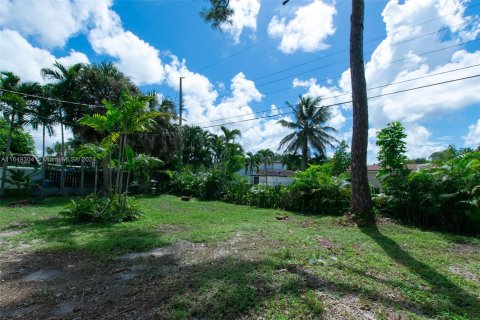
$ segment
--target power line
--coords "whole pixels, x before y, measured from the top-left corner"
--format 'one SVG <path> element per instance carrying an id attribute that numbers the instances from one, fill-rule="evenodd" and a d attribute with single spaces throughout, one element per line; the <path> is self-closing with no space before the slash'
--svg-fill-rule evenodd
<path id="1" fill-rule="evenodd" d="M 375 86 L 376 87 L 367 88 L 367 91 L 371 90 L 378 89 L 394 85 L 432 77 L 446 74 L 454 72 L 468 69 L 480 66 L 480 64 L 476 64 L 470 66 L 459 68 L 453 69 L 424 76 L 412 78 L 396 82 Z M 263 110 L 251 113 L 235 116 L 206 121 L 193 124 L 194 125 L 209 123 L 220 121 L 237 118 L 252 115 L 258 114 L 271 111 L 271 109 Z M 343 94 L 322 98 L 322 101 L 328 100 L 345 96 L 352 92 L 346 92 Z M 277 107 L 277 110 L 288 108 L 290 106 L 285 106 L 283 107 Z M 291 87 L 286 89 L 291 90 Z M 285 89 L 280 89 L 283 90 Z"/>
<path id="2" fill-rule="evenodd" d="M 277 79 L 257 85 L 256 87 L 260 87 L 284 80 L 299 76 L 308 73 L 322 69 L 341 63 L 348 61 L 350 61 L 348 59 L 344 59 L 344 60 L 339 61 L 326 65 L 321 66 L 288 76 Z M 427 52 L 419 54 L 416 56 L 421 56 L 430 54 L 445 50 L 462 45 L 463 45 L 479 41 L 480 39 L 476 39 L 445 47 L 440 49 Z M 406 57 L 408 58 L 404 58 L 396 60 L 384 65 L 387 65 L 408 60 L 413 59 L 410 57 Z M 390 47 L 385 47 L 381 50 L 388 48 Z"/>
<path id="3" fill-rule="evenodd" d="M 438 49 L 418 54 L 414 57 L 408 57 L 392 61 L 384 64 L 380 64 L 379 66 L 386 66 L 391 65 L 396 63 L 410 60 L 415 59 L 419 56 L 424 56 L 453 48 L 459 46 L 480 41 L 480 37 L 479 39 L 472 40 L 456 44 Z M 321 66 L 316 68 L 308 70 L 299 74 L 279 79 L 266 83 L 258 85 L 256 86 L 258 87 L 289 78 L 291 78 L 303 74 L 318 70 L 323 68 L 326 66 Z M 275 93 L 293 89 L 291 88 L 282 88 L 284 89 L 274 90 L 275 91 L 265 93 L 265 95 Z M 337 77 L 333 78 L 330 77 L 319 80 L 320 81 L 326 81 L 335 79 L 339 79 L 342 77 Z M 207 99 L 196 101 L 199 102 L 207 101 Z M 228 95 L 224 95 L 220 97 L 225 97 Z"/>
<path id="4" fill-rule="evenodd" d="M 10 90 L 0 88 L 0 91 L 12 93 L 28 97 L 50 101 L 54 101 L 64 103 L 76 105 L 80 105 L 90 107 L 104 107 L 98 105 L 92 104 L 88 104 L 76 102 L 68 101 L 54 98 L 36 95 L 28 94 Z"/>
<path id="5" fill-rule="evenodd" d="M 266 42 L 271 39 L 273 39 L 268 37 L 256 42 L 255 42 L 248 46 L 229 55 L 223 58 L 217 60 L 197 70 L 197 72 L 201 72 L 210 68 L 222 62 L 238 55 L 250 49 Z M 337 8 L 344 4 L 350 2 L 348 1 L 343 1 L 336 5 Z"/>
<path id="6" fill-rule="evenodd" d="M 252 81 L 255 81 L 269 77 L 276 74 L 282 73 L 286 71 L 294 69 L 301 66 L 309 64 L 313 62 L 345 52 L 349 50 L 349 48 L 344 48 L 344 49 L 334 52 L 330 54 L 315 58 L 299 64 L 294 65 L 290 67 L 283 69 L 252 79 Z M 480 18 L 476 18 L 471 20 L 461 23 L 457 25 L 446 27 L 434 31 L 427 34 L 422 35 L 381 48 L 381 50 L 398 45 L 421 38 L 430 35 L 435 34 L 441 31 L 450 29 L 451 27 L 455 27 L 468 24 Z M 409 27 L 403 28 L 393 33 L 393 35 L 407 31 L 419 26 L 432 22 L 451 15 L 455 14 L 457 12 L 453 12 L 430 19 Z M 366 44 L 371 43 L 386 38 L 383 35 L 376 38 L 374 38 L 363 43 Z M 466 7 L 465 6 L 465 10 L 479 6 L 480 2 Z M 346 59 L 324 67 L 326 67 L 348 61 L 348 59 Z M 297 75 L 287 77 L 283 78 L 273 81 L 276 82 L 290 78 Z M 316 68 L 309 71 L 298 74 L 298 75 L 321 69 L 321 68 Z M 269 84 L 274 82 L 269 82 L 257 86 L 257 87 Z M 218 98 L 226 97 L 226 94 L 221 96 L 217 97 Z M 205 99 L 198 102 L 206 101 L 209 99 Z M 345 1 L 339 4 L 343 4 L 349 1 Z M 366 53 L 371 53 L 376 50 L 373 50 Z"/>
<path id="7" fill-rule="evenodd" d="M 385 96 L 417 90 L 421 89 L 440 85 L 460 81 L 480 77 L 480 74 L 475 75 L 456 79 L 449 80 L 441 82 L 431 84 L 402 90 L 376 95 L 377 96 L 368 97 L 368 100 Z M 221 124 L 202 127 L 203 129 L 222 126 L 256 120 L 280 116 L 285 115 L 292 114 L 295 112 L 288 112 L 279 114 L 275 115 L 272 115 L 243 120 L 232 122 L 225 123 Z M 332 104 L 323 106 L 321 107 L 329 107 L 341 105 L 354 102 L 351 99 L 350 101 L 346 101 Z"/>

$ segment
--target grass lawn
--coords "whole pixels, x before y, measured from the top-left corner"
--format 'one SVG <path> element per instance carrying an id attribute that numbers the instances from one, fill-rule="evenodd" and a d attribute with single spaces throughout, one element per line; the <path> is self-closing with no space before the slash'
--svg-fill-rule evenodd
<path id="1" fill-rule="evenodd" d="M 117 224 L 75 224 L 57 215 L 69 200 L 61 198 L 49 198 L 39 204 L 8 208 L 8 201 L 0 201 L 0 318 L 40 319 L 44 318 L 91 319 L 183 319 L 187 318 L 210 319 L 224 318 L 275 319 L 480 319 L 480 239 L 418 230 L 383 220 L 376 228 L 359 229 L 355 226 L 342 224 L 342 217 L 316 216 L 287 213 L 288 219 L 280 221 L 275 218 L 279 211 L 232 205 L 219 202 L 182 201 L 172 195 L 140 199 L 146 214 L 139 221 Z"/>

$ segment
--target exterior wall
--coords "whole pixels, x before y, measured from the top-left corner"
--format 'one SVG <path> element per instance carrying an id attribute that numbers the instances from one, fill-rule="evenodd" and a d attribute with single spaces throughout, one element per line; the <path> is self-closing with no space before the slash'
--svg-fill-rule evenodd
<path id="1" fill-rule="evenodd" d="M 376 188 L 380 188 L 380 183 L 377 179 L 376 176 L 378 172 L 379 171 L 368 171 L 368 175 L 367 173 L 369 183 L 375 187 Z"/>
<path id="2" fill-rule="evenodd" d="M 35 172 L 35 173 L 31 178 L 32 185 L 35 180 L 37 180 L 41 179 L 42 175 L 42 173 L 41 168 L 25 167 L 17 167 L 9 166 L 7 170 L 7 175 L 6 173 L 7 180 L 11 175 L 8 171 L 9 170 L 20 170 L 25 171 L 26 174 L 30 174 Z M 5 184 L 5 188 L 12 188 L 16 187 L 14 185 L 7 182 Z M 3 173 L 3 167 L 0 167 L 0 179 Z"/>
<path id="3" fill-rule="evenodd" d="M 272 176 L 268 176 L 267 179 L 265 179 L 265 176 L 258 176 L 259 178 L 259 184 L 264 184 L 265 186 L 265 180 L 266 180 L 269 186 L 282 185 L 286 185 L 284 186 L 291 184 L 294 180 L 294 178 L 292 177 L 286 177 Z M 253 179 L 252 177 L 252 181 L 253 183 Z"/>

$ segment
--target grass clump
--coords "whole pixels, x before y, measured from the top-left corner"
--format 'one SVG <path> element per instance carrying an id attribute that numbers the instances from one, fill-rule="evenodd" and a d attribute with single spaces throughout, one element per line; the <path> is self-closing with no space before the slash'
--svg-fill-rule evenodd
<path id="1" fill-rule="evenodd" d="M 120 222 L 136 220 L 143 214 L 137 202 L 132 198 L 128 198 L 122 199 L 122 203 L 117 201 L 116 196 L 113 195 L 108 198 L 89 196 L 78 199 L 72 199 L 70 203 L 67 205 L 65 210 L 60 212 L 60 215 L 72 218 L 79 222 Z"/>

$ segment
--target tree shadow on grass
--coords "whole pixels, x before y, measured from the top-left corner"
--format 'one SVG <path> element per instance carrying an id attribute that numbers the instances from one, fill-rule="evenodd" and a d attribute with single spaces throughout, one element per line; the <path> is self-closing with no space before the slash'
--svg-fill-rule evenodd
<path id="1" fill-rule="evenodd" d="M 70 219 L 57 217 L 53 217 L 48 219 L 34 221 L 23 224 L 19 223 L 23 231 L 19 238 L 28 241 L 33 239 L 34 243 L 40 245 L 41 250 L 47 251 L 52 250 L 56 251 L 61 250 L 71 251 L 76 250 L 84 250 L 98 254 L 107 256 L 112 254 L 121 252 L 145 250 L 170 244 L 161 232 L 150 231 L 142 228 L 132 227 L 127 221 L 121 224 L 107 223 L 78 223 Z"/>
<path id="2" fill-rule="evenodd" d="M 236 257 L 228 257 L 189 264 L 181 263 L 172 255 L 124 261 L 116 259 L 99 261 L 85 254 L 63 253 L 45 255 L 34 253 L 20 261 L 14 262 L 4 269 L 7 275 L 13 270 L 23 269 L 25 264 L 29 264 L 28 273 L 39 269 L 48 270 L 53 266 L 58 270 L 60 279 L 48 279 L 42 282 L 42 288 L 35 287 L 31 282 L 19 281 L 25 274 L 9 276 L 0 284 L 0 288 L 15 287 L 16 282 L 29 290 L 25 296 L 11 297 L 9 302 L 0 302 L 0 311 L 9 316 L 27 304 L 33 308 L 24 310 L 21 318 L 28 319 L 34 315 L 38 318 L 47 318 L 53 316 L 60 306 L 67 304 L 74 305 L 78 308 L 77 312 L 64 315 L 65 318 L 110 319 L 126 318 L 159 319 L 192 319 L 281 318 L 320 319 L 324 315 L 322 298 L 313 292 L 325 292 L 334 297 L 335 294 L 359 296 L 365 295 L 387 306 L 412 311 L 413 307 L 405 303 L 400 303 L 365 288 L 360 288 L 352 283 L 336 283 L 321 279 L 303 267 L 285 264 L 266 259 L 253 260 Z M 354 316 L 362 315 L 360 306 L 356 305 L 357 312 Z M 45 297 L 43 292 L 48 292 L 49 296 Z"/>
<path id="3" fill-rule="evenodd" d="M 474 319 L 480 318 L 480 301 L 474 296 L 458 286 L 447 277 L 428 265 L 412 257 L 408 252 L 404 250 L 393 240 L 380 232 L 376 225 L 371 227 L 364 227 L 360 228 L 361 231 L 375 241 L 392 260 L 408 269 L 410 273 L 416 275 L 420 278 L 431 288 L 429 293 L 438 296 L 437 302 L 420 301 L 420 303 L 423 309 L 432 314 L 449 316 L 452 311 L 458 315 L 465 314 Z"/>

